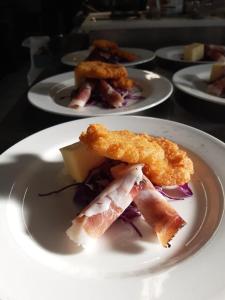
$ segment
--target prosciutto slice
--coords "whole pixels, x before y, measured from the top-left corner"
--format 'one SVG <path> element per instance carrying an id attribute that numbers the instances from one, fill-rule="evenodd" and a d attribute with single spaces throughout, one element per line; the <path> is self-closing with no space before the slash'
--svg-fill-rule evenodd
<path id="1" fill-rule="evenodd" d="M 100 92 L 105 102 L 106 102 L 112 107 L 117 108 L 122 106 L 123 104 L 124 99 L 123 98 L 120 94 L 120 93 L 115 90 L 111 85 L 104 80 L 100 80 L 99 85 Z"/>
<path id="2" fill-rule="evenodd" d="M 208 93 L 219 97 L 223 95 L 225 92 L 225 77 L 222 77 L 224 78 L 219 79 L 208 85 L 207 90 Z"/>
<path id="3" fill-rule="evenodd" d="M 66 232 L 70 239 L 75 243 L 85 247 L 92 241 L 102 236 L 107 229 L 113 224 L 131 203 L 141 187 L 140 183 L 143 178 L 142 167 L 144 165 L 138 164 L 136 165 L 131 165 L 126 168 L 121 176 L 112 181 L 110 185 L 108 186 L 73 220 L 72 225 Z"/>
<path id="4" fill-rule="evenodd" d="M 225 60 L 225 48 L 222 46 L 215 45 L 209 44 L 210 45 L 205 45 L 205 53 L 206 59 L 208 59 L 219 62 L 224 62 Z"/>
<path id="5" fill-rule="evenodd" d="M 167 201 L 159 191 L 157 191 L 149 179 L 144 175 L 144 184 L 142 184 L 142 188 L 139 192 L 134 199 L 134 201 L 138 209 L 141 213 L 148 224 L 152 227 L 156 234 L 160 242 L 165 248 L 170 246 L 169 242 L 181 227 L 185 226 L 185 221 L 183 220 L 172 206 Z"/>
<path id="6" fill-rule="evenodd" d="M 72 99 L 68 106 L 68 107 L 78 109 L 76 108 L 83 107 L 84 107 L 90 98 L 92 90 L 93 90 L 94 86 L 94 84 L 93 83 L 89 81 L 84 81 L 86 82 L 82 83 L 80 87 L 76 93 L 72 97 Z"/>

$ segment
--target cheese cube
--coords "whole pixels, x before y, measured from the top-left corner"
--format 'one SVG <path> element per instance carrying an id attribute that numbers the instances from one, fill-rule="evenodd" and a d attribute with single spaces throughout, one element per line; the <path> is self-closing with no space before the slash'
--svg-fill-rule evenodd
<path id="1" fill-rule="evenodd" d="M 225 63 L 220 63 L 216 64 L 213 64 L 211 70 L 210 78 L 210 82 L 213 82 L 219 79 L 224 76 L 225 76 Z"/>
<path id="2" fill-rule="evenodd" d="M 91 170 L 96 167 L 103 163 L 105 159 L 103 156 L 100 156 L 93 151 L 89 149 L 88 149 L 86 145 L 80 142 L 78 142 L 64 147 L 60 149 L 64 162 L 65 167 L 68 173 L 74 180 L 78 182 L 82 182 L 84 181 Z"/>
<path id="3" fill-rule="evenodd" d="M 183 55 L 184 60 L 192 62 L 200 60 L 203 58 L 204 58 L 204 44 L 198 43 L 194 43 L 189 45 L 184 46 L 184 57 Z"/>

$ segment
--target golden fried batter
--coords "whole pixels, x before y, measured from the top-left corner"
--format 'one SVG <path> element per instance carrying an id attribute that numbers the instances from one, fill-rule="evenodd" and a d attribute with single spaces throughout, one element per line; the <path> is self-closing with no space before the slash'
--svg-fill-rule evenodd
<path id="1" fill-rule="evenodd" d="M 112 55 L 116 55 L 131 62 L 136 60 L 137 58 L 138 57 L 134 54 L 119 48 L 118 44 L 114 42 L 107 40 L 102 39 L 98 40 L 94 40 L 92 44 L 93 47 L 96 48 L 106 51 L 112 54 Z"/>
<path id="2" fill-rule="evenodd" d="M 144 172 L 146 175 L 153 183 L 161 186 L 166 185 L 170 185 L 183 184 L 190 181 L 190 177 L 193 172 L 193 163 L 184 150 L 179 149 L 178 145 L 164 138 L 155 137 L 145 134 L 136 134 L 128 130 L 114 131 L 110 131 L 101 124 L 93 124 L 88 127 L 86 132 L 81 134 L 80 140 L 99 154 L 106 157 L 116 160 L 118 160 L 129 163 L 144 163 Z"/>
<path id="3" fill-rule="evenodd" d="M 132 62 L 136 60 L 137 60 L 138 57 L 134 54 L 124 50 L 118 48 L 116 49 L 111 49 L 110 52 L 111 54 L 119 56 L 119 57 L 124 59 L 130 62 Z"/>
<path id="4" fill-rule="evenodd" d="M 76 79 L 85 78 L 106 79 L 115 79 L 128 76 L 126 68 L 120 65 L 115 64 L 111 64 L 98 61 L 83 61 L 76 67 L 75 72 Z"/>
<path id="5" fill-rule="evenodd" d="M 92 44 L 92 45 L 94 48 L 107 49 L 117 49 L 118 47 L 118 45 L 114 42 L 102 39 L 98 39 L 100 40 L 94 40 Z"/>
<path id="6" fill-rule="evenodd" d="M 162 137 L 154 137 L 154 141 L 163 148 L 167 162 L 167 168 L 161 172 L 160 171 L 154 174 L 152 181 L 156 183 L 161 181 L 161 176 L 163 176 L 163 184 L 160 185 L 165 185 L 182 184 L 190 181 L 190 176 L 194 173 L 193 164 L 190 158 L 188 157 L 186 152 L 180 149 L 177 144 L 169 140 Z M 145 165 L 144 169 L 144 173 L 145 173 L 147 177 L 151 178 L 151 166 Z M 146 135 L 147 138 L 151 140 L 150 136 Z"/>
<path id="7" fill-rule="evenodd" d="M 117 79 L 113 79 L 111 82 L 111 83 L 115 88 L 130 89 L 133 87 L 134 87 L 135 83 L 134 80 L 124 77 L 121 77 Z"/>

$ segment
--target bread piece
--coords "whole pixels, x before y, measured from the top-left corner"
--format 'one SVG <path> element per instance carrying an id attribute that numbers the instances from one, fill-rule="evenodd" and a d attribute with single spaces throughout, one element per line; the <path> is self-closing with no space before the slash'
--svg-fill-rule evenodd
<path id="1" fill-rule="evenodd" d="M 184 46 L 184 60 L 192 62 L 200 60 L 204 58 L 204 44 L 198 43 L 194 43 L 189 45 Z"/>

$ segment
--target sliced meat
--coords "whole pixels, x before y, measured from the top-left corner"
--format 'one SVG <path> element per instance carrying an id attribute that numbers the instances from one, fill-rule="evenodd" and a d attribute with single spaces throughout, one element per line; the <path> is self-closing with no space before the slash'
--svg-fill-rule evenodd
<path id="1" fill-rule="evenodd" d="M 143 165 L 139 164 L 137 165 L 131 165 L 127 167 L 122 176 L 113 180 L 109 186 L 108 186 L 73 220 L 72 225 L 67 231 L 67 234 L 71 240 L 75 243 L 85 247 L 92 241 L 98 238 L 103 235 L 106 230 L 115 222 L 124 211 L 131 203 L 138 192 L 139 191 L 140 183 L 143 177 L 142 169 Z"/>
<path id="2" fill-rule="evenodd" d="M 100 80 L 99 85 L 99 89 L 103 99 L 109 106 L 116 108 L 120 107 L 123 105 L 124 99 L 119 92 L 118 92 L 108 83 L 104 80 Z"/>
<path id="3" fill-rule="evenodd" d="M 156 234 L 160 242 L 164 247 L 168 247 L 170 241 L 173 237 L 184 224 L 185 226 L 185 222 L 179 215 L 176 211 L 164 197 L 161 193 L 157 191 L 149 179 L 145 175 L 144 177 L 145 184 L 142 184 L 142 188 L 139 192 L 134 199 L 134 201 L 138 209 L 141 213 L 145 219 L 148 224 L 152 227 Z"/>
<path id="4" fill-rule="evenodd" d="M 207 90 L 208 93 L 219 97 L 223 95 L 225 92 L 225 77 L 222 77 L 224 78 L 219 79 L 208 85 Z"/>
<path id="5" fill-rule="evenodd" d="M 209 44 L 210 45 L 205 45 L 205 58 L 211 60 L 221 62 L 225 61 L 225 48 L 222 46 L 213 45 Z"/>
<path id="6" fill-rule="evenodd" d="M 73 95 L 72 96 L 71 102 L 69 103 L 68 107 L 78 109 L 76 108 L 83 107 L 84 107 L 90 98 L 91 96 L 92 91 L 94 87 L 94 83 L 90 81 L 85 81 L 84 84 L 83 82 L 77 92 Z"/>

